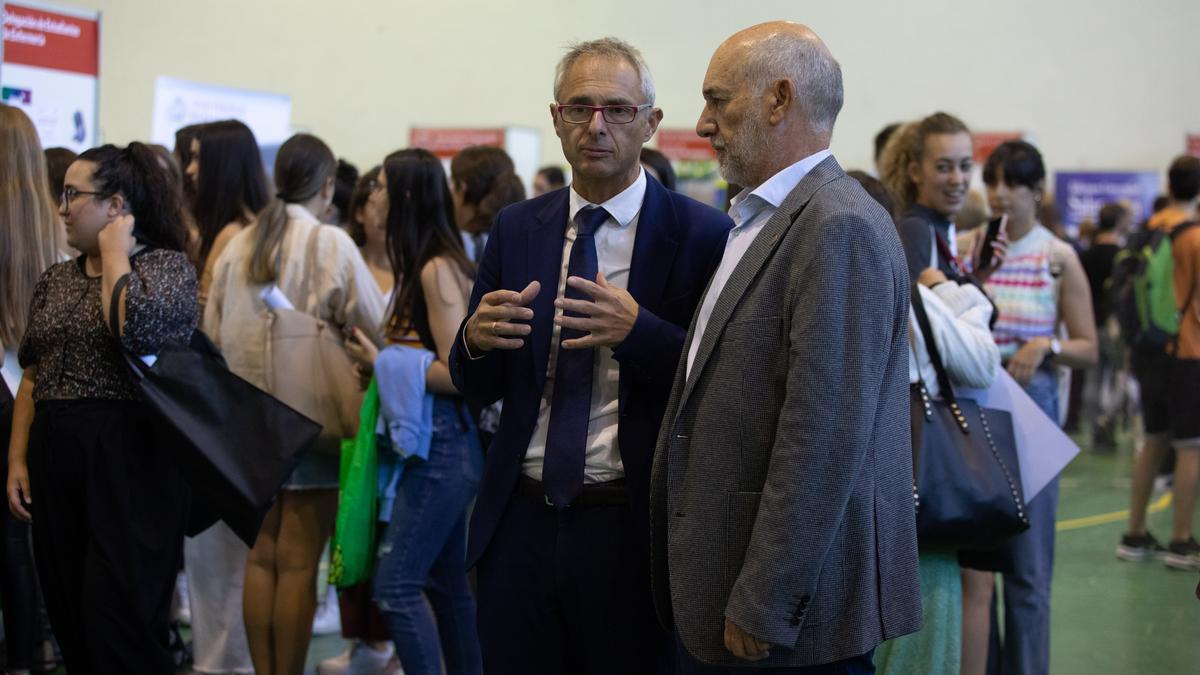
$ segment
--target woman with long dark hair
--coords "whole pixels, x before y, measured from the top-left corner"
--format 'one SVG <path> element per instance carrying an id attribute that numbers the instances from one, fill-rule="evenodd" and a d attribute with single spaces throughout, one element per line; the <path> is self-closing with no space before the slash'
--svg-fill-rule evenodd
<path id="1" fill-rule="evenodd" d="M 230 241 L 246 227 L 254 223 L 257 212 L 265 206 L 268 198 L 265 173 L 257 142 L 251 130 L 240 121 L 226 120 L 203 125 L 190 142 L 190 162 L 184 170 L 194 189 L 192 212 L 197 228 L 197 265 L 201 269 L 199 297 L 202 309 L 206 302 L 215 264 Z M 242 598 L 248 548 L 224 522 L 217 521 L 212 527 L 185 542 L 184 559 L 187 576 L 193 645 L 193 671 L 204 674 L 253 673 L 243 617 Z"/>
<path id="2" fill-rule="evenodd" d="M 391 346 L 379 360 L 396 357 L 414 368 L 432 402 L 426 461 L 407 460 L 386 533 L 380 543 L 380 553 L 375 575 L 375 600 L 389 626 L 400 663 L 408 675 L 438 675 L 444 671 L 453 675 L 483 672 L 475 620 L 475 604 L 467 580 L 465 565 L 466 507 L 477 491 L 483 460 L 470 413 L 450 378 L 449 353 L 466 311 L 474 270 L 454 225 L 444 170 L 435 156 L 422 149 L 408 149 L 388 155 L 380 179 L 387 191 L 387 237 L 396 283 L 386 330 Z M 374 365 L 378 354 L 361 333 L 356 333 L 351 353 L 365 365 Z M 388 381 L 398 370 L 375 370 L 382 399 L 404 382 Z M 412 455 L 412 448 L 392 448 Z"/>
<path id="3" fill-rule="evenodd" d="M 345 651 L 318 664 L 317 675 L 380 675 L 385 672 L 394 652 L 388 628 L 373 601 L 372 583 L 369 579 L 353 586 L 338 588 L 337 599 L 341 622 L 342 635 L 348 643 Z M 347 207 L 347 231 L 355 241 L 374 279 L 385 296 L 391 296 L 394 281 L 387 241 L 387 194 L 380 177 L 382 166 L 374 166 L 359 178 L 351 194 Z M 390 513 L 380 512 L 376 535 L 381 536 Z"/>
<path id="4" fill-rule="evenodd" d="M 196 272 L 184 250 L 187 241 L 179 195 L 150 147 L 135 142 L 124 149 L 108 145 L 86 151 L 67 170 L 60 213 L 66 221 L 67 244 L 82 253 L 78 258 L 50 266 L 36 286 L 18 359 L 24 371 L 15 406 L 7 490 L 10 509 L 21 518 L 32 519 L 36 564 L 51 622 L 70 672 L 174 673 L 168 642 L 169 610 L 187 516 L 189 488 L 159 438 L 160 423 L 135 391 L 121 349 L 144 355 L 156 353 L 167 341 L 188 341 L 198 319 Z M 124 277 L 129 282 L 113 303 L 112 292 Z M 109 328 L 110 316 L 116 320 L 117 336 Z"/>
<path id="5" fill-rule="evenodd" d="M 259 214 L 255 222 L 234 236 L 216 263 L 204 319 L 204 330 L 221 349 L 232 371 L 266 390 L 268 325 L 263 291 L 279 291 L 297 311 L 305 312 L 344 332 L 359 326 L 375 337 L 384 315 L 384 301 L 351 238 L 339 227 L 322 225 L 317 218 L 333 200 L 336 159 L 326 144 L 314 135 L 297 134 L 282 145 L 274 163 L 275 196 Z M 339 461 L 335 455 L 309 451 L 283 487 L 250 552 L 246 567 L 243 613 L 254 670 L 260 675 L 294 675 L 302 672 L 309 643 L 316 602 L 316 578 L 320 556 L 332 530 L 337 504 Z M 310 244 L 315 248 L 310 262 L 308 254 Z"/>
<path id="6" fill-rule="evenodd" d="M 269 196 L 264 166 L 258 144 L 251 130 L 239 120 L 225 120 L 206 124 L 200 127 L 190 141 L 189 163 L 183 168 L 194 195 L 191 205 L 198 236 L 196 257 L 202 271 L 200 281 L 202 309 L 216 261 L 223 250 L 237 233 L 254 222 L 257 213 L 267 204 Z"/>

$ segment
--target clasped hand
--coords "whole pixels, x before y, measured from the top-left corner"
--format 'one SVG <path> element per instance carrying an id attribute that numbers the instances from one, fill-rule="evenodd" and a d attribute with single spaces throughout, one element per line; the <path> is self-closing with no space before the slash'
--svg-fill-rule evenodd
<path id="1" fill-rule="evenodd" d="M 738 626 L 726 617 L 724 623 L 724 645 L 736 657 L 750 661 L 759 661 L 769 656 L 770 644 L 756 638 Z"/>

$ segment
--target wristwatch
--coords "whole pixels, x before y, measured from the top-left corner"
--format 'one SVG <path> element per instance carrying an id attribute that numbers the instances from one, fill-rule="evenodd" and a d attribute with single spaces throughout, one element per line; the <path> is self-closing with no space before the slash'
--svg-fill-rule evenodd
<path id="1" fill-rule="evenodd" d="M 1056 338 L 1051 338 L 1050 342 L 1048 358 L 1057 358 L 1061 354 L 1062 348 L 1061 342 Z"/>

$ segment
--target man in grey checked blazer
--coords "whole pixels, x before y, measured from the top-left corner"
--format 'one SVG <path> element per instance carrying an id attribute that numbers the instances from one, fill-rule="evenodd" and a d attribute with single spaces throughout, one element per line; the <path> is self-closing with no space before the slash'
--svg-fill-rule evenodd
<path id="1" fill-rule="evenodd" d="M 921 616 L 909 427 L 907 320 L 909 280 L 904 253 L 889 215 L 844 173 L 827 148 L 842 101 L 841 69 L 820 39 L 803 25 L 775 22 L 752 27 L 729 38 L 714 54 L 704 81 L 705 108 L 696 128 L 716 149 L 723 174 L 732 183 L 747 186 L 730 208 L 736 226 L 688 334 L 656 449 L 651 499 L 655 601 L 662 621 L 676 630 L 680 673 L 719 673 L 742 667 L 777 667 L 793 673 L 871 672 L 871 653 L 880 642 L 920 629 Z"/>

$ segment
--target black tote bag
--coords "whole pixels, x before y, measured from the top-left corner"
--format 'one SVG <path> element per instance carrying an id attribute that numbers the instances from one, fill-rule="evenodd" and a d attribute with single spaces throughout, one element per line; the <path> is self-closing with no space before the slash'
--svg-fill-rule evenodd
<path id="1" fill-rule="evenodd" d="M 191 484 L 195 503 L 189 534 L 196 534 L 206 512 L 222 519 L 246 545 L 253 547 L 262 523 L 277 494 L 321 429 L 319 425 L 228 370 L 216 347 L 199 331 L 193 333 L 190 346 L 172 342 L 163 346 L 150 366 L 119 344 L 143 399 L 164 423 L 167 449 L 174 453 L 186 480 Z M 125 276 L 114 285 L 110 327 L 117 337 L 117 301 L 128 280 Z"/>
<path id="2" fill-rule="evenodd" d="M 921 546 L 982 550 L 992 549 L 1029 528 L 1022 491 L 1012 418 L 1009 412 L 981 407 L 974 400 L 957 398 L 942 361 L 919 290 L 914 284 L 912 291 L 913 308 L 938 379 L 942 398 L 931 399 L 921 379 L 912 389 L 914 471 L 918 540 Z"/>

